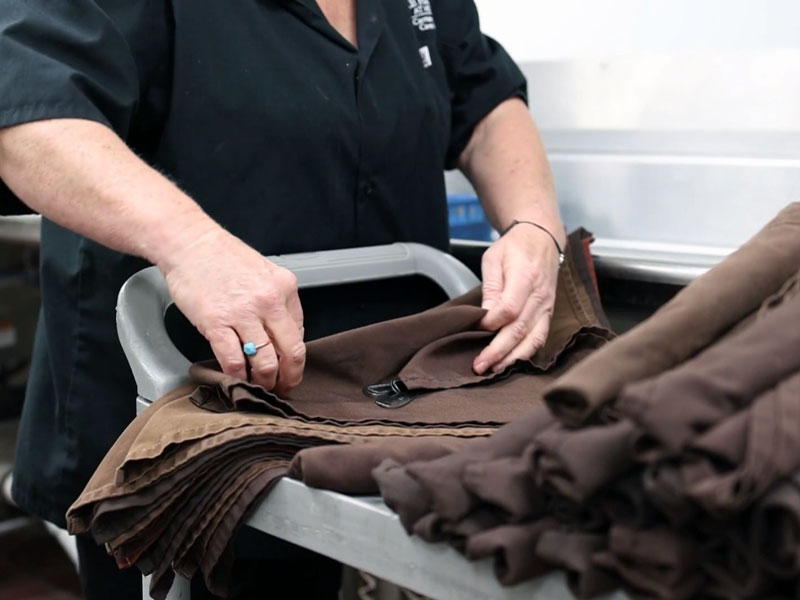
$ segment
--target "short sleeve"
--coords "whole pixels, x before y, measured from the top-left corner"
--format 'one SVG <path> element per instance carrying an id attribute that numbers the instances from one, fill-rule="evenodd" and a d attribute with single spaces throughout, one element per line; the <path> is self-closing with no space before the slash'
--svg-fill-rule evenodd
<path id="1" fill-rule="evenodd" d="M 4 67 L 0 71 L 0 128 L 36 120 L 55 118 L 84 118 L 107 124 L 124 137 L 127 132 L 130 116 L 139 94 L 136 66 L 125 38 L 110 17 L 92 0 L 12 0 L 4 2 L 0 17 L 0 55 Z"/>
<path id="2" fill-rule="evenodd" d="M 95 121 L 108 126 L 124 139 L 128 139 L 134 114 L 152 95 L 152 76 L 162 64 L 169 63 L 162 54 L 159 62 L 151 55 L 165 46 L 166 25 L 156 26 L 157 21 L 164 21 L 164 3 L 153 0 L 9 0 L 2 3 L 0 17 L 0 128 L 46 119 L 79 118 Z M 0 207 L 13 204 L 10 191 L 0 181 Z M 153 49 L 142 53 L 144 46 Z"/>
<path id="3" fill-rule="evenodd" d="M 524 75 L 499 43 L 481 33 L 478 13 L 473 0 L 436 0 L 432 5 L 437 31 L 439 50 L 445 63 L 451 98 L 451 135 L 445 163 L 447 168 L 454 168 L 459 156 L 467 145 L 477 124 L 500 103 L 512 97 L 519 97 L 527 102 L 527 85 Z"/>

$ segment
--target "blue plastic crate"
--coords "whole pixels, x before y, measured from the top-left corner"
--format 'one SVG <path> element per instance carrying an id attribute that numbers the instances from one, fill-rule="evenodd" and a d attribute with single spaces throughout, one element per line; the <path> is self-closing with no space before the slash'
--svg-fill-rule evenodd
<path id="1" fill-rule="evenodd" d="M 491 241 L 491 234 L 492 230 L 479 203 L 478 198 L 472 195 L 456 194 L 447 196 L 450 238 L 488 241 Z"/>

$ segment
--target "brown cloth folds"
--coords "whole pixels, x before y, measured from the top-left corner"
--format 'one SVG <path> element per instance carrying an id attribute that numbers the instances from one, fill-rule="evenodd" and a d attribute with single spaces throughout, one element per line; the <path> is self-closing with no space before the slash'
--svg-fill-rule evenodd
<path id="1" fill-rule="evenodd" d="M 740 522 L 719 522 L 711 524 L 711 531 L 707 532 L 705 542 L 701 544 L 698 563 L 709 579 L 706 589 L 712 596 L 736 600 L 748 598 L 761 599 L 776 588 L 776 582 L 761 566 L 754 551 L 749 542 L 749 536 Z"/>
<path id="2" fill-rule="evenodd" d="M 796 471 L 790 478 L 774 486 L 756 505 L 752 517 L 752 538 L 750 544 L 758 558 L 759 563 L 770 572 L 780 577 L 797 577 L 800 573 L 800 499 L 800 471 Z"/>
<path id="3" fill-rule="evenodd" d="M 551 529 L 542 533 L 536 547 L 536 557 L 556 567 L 566 571 L 568 585 L 575 596 L 581 599 L 591 598 L 611 591 L 619 586 L 620 581 L 615 573 L 597 564 L 594 560 L 594 556 L 608 548 L 608 535 L 558 529 Z"/>
<path id="4" fill-rule="evenodd" d="M 620 421 L 613 424 L 587 427 L 573 431 L 562 427 L 554 427 L 540 433 L 534 441 L 533 464 L 531 477 L 535 477 L 541 487 L 553 490 L 567 499 L 580 503 L 597 492 L 604 486 L 626 474 L 634 468 L 634 446 L 641 433 L 631 421 Z"/>
<path id="5" fill-rule="evenodd" d="M 566 264 L 559 271 L 555 305 L 546 344 L 528 361 L 520 361 L 506 372 L 477 375 L 471 370 L 474 359 L 490 340 L 493 333 L 477 329 L 486 310 L 480 308 L 480 289 L 419 314 L 353 330 L 311 342 L 307 346 L 306 369 L 302 383 L 285 398 L 279 398 L 257 386 L 222 374 L 214 362 L 191 367 L 192 376 L 203 385 L 194 395 L 195 403 L 213 411 L 248 410 L 316 422 L 373 424 L 388 421 L 399 424 L 497 425 L 505 423 L 537 404 L 546 385 L 593 350 L 613 337 L 603 314 L 595 312 L 591 283 L 581 278 L 577 265 L 587 268 L 582 242 L 591 235 L 583 229 L 569 235 Z M 389 411 L 362 394 L 366 386 L 384 383 L 399 379 L 416 397 L 409 405 Z M 525 372 L 537 377 L 524 377 Z"/>
<path id="6" fill-rule="evenodd" d="M 486 504 L 502 511 L 509 523 L 515 523 L 539 517 L 546 512 L 548 500 L 546 493 L 536 482 L 532 472 L 534 447 L 531 443 L 519 456 L 508 456 L 489 461 L 483 461 L 467 464 L 462 475 L 462 481 L 466 489 Z"/>
<path id="7" fill-rule="evenodd" d="M 791 374 L 800 371 L 800 327 L 793 324 L 800 323 L 800 295 L 795 295 L 781 304 L 770 308 L 749 325 L 708 348 L 697 356 L 678 367 L 646 381 L 635 383 L 625 388 L 616 405 L 617 410 L 637 423 L 669 451 L 677 452 L 696 436 L 753 401 L 757 396 Z"/>
<path id="8" fill-rule="evenodd" d="M 455 523 L 447 522 L 443 523 L 442 528 L 447 536 L 447 542 L 464 555 L 466 552 L 466 545 L 471 538 L 481 533 L 498 527 L 506 523 L 505 515 L 499 510 L 489 506 L 482 506 Z"/>
<path id="9" fill-rule="evenodd" d="M 72 533 L 91 532 L 99 543 L 104 543 L 122 568 L 132 565 L 151 575 L 151 596 L 163 599 L 176 572 L 188 578 L 200 574 L 213 594 L 224 595 L 231 564 L 230 541 L 251 508 L 291 466 L 291 473 L 309 483 L 352 493 L 369 493 L 377 489 L 371 471 L 381 485 L 397 480 L 398 504 L 409 503 L 413 518 L 405 519 L 406 526 L 430 539 L 450 539 L 465 545 L 467 536 L 494 525 L 490 514 L 478 511 L 457 523 L 448 523 L 429 509 L 436 495 L 427 495 L 393 460 L 420 464 L 433 458 L 448 460 L 455 452 L 484 457 L 516 452 L 534 432 L 553 423 L 541 398 L 541 391 L 553 378 L 612 337 L 595 295 L 584 248 L 590 234 L 581 230 L 569 236 L 567 264 L 560 271 L 551 331 L 544 347 L 529 361 L 520 361 L 504 373 L 476 376 L 471 363 L 493 334 L 476 329 L 485 312 L 480 306 L 480 289 L 420 314 L 346 332 L 309 343 L 304 382 L 284 398 L 222 373 L 212 362 L 192 366 L 191 373 L 200 385 L 183 388 L 159 400 L 136 418 L 109 452 L 66 517 Z M 365 387 L 399 380 L 398 390 L 412 399 L 407 405 L 389 411 L 364 392 Z M 486 437 L 503 424 L 525 414 L 530 414 L 487 443 Z"/>
<path id="10" fill-rule="evenodd" d="M 429 492 L 409 475 L 403 465 L 391 459 L 386 459 L 371 472 L 379 488 L 382 496 L 387 506 L 398 514 L 401 523 L 408 533 L 412 533 L 415 523 L 430 513 L 431 499 Z"/>
<path id="11" fill-rule="evenodd" d="M 289 467 L 288 476 L 302 481 L 309 486 L 354 495 L 378 494 L 379 490 L 377 483 L 372 475 L 372 471 L 385 460 L 391 460 L 400 465 L 419 460 L 432 460 L 452 453 L 462 448 L 469 443 L 468 438 L 442 437 L 391 439 L 356 445 L 326 445 L 304 449 L 294 456 Z"/>
<path id="12" fill-rule="evenodd" d="M 493 556 L 495 576 L 502 585 L 509 586 L 528 580 L 552 570 L 553 566 L 536 557 L 536 549 L 540 538 L 545 532 L 559 527 L 558 521 L 551 517 L 544 517 L 528 523 L 504 525 L 483 531 L 469 537 L 466 544 L 465 554 L 471 561 Z"/>
<path id="13" fill-rule="evenodd" d="M 594 555 L 594 563 L 616 572 L 623 578 L 633 597 L 654 598 L 666 600 L 688 600 L 696 597 L 706 580 L 697 564 L 698 548 L 695 541 L 673 530 L 662 527 L 643 529 L 614 525 L 610 529 L 608 550 Z"/>
<path id="14" fill-rule="evenodd" d="M 519 454 L 531 439 L 556 422 L 543 403 L 523 416 L 501 428 L 491 438 L 473 441 L 461 451 L 432 461 L 410 463 L 406 468 L 409 475 L 428 490 L 431 500 L 430 510 L 449 521 L 458 521 L 477 506 L 481 500 L 464 485 L 462 474 L 469 464 Z"/>
<path id="15" fill-rule="evenodd" d="M 714 465 L 724 465 L 728 468 L 713 470 L 709 477 L 695 481 L 687 490 L 689 497 L 696 501 L 708 512 L 720 517 L 741 512 L 764 493 L 772 484 L 800 468 L 800 370 L 759 397 L 750 408 L 724 421 L 696 440 L 691 446 Z"/>
<path id="16" fill-rule="evenodd" d="M 643 473 L 637 471 L 631 475 L 614 483 L 599 496 L 597 500 L 603 511 L 611 522 L 626 526 L 644 528 L 649 528 L 658 522 L 659 514 L 645 492 L 643 481 Z"/>
<path id="17" fill-rule="evenodd" d="M 407 528 L 424 539 L 448 542 L 472 558 L 495 555 L 497 575 L 504 583 L 538 575 L 547 567 L 567 569 L 574 592 L 584 596 L 610 590 L 621 576 L 632 598 L 760 598 L 796 597 L 800 576 L 800 450 L 800 326 L 800 204 L 791 205 L 741 249 L 684 292 L 633 333 L 609 344 L 563 375 L 545 396 L 562 419 L 556 424 L 548 413 L 534 411 L 498 429 L 491 438 L 465 442 L 463 449 L 429 461 L 384 464 L 375 473 L 389 506 L 397 507 Z M 537 522 L 546 518 L 558 526 L 538 531 Z"/>
<path id="18" fill-rule="evenodd" d="M 783 283 L 800 269 L 800 203 L 793 203 L 786 207 L 743 246 L 685 288 L 651 317 L 564 375 L 546 391 L 545 399 L 556 415 L 568 424 L 577 425 L 594 416 L 601 407 L 613 400 L 626 384 L 653 376 L 679 364 L 710 344 L 759 307 L 764 298 L 777 291 Z"/>
<path id="19" fill-rule="evenodd" d="M 708 470 L 704 464 L 698 465 L 694 463 L 688 468 L 677 460 L 664 460 L 647 466 L 642 473 L 642 486 L 645 494 L 650 503 L 675 527 L 684 527 L 693 522 L 700 512 L 699 507 L 688 498 L 687 490 L 691 483 L 708 475 Z"/>

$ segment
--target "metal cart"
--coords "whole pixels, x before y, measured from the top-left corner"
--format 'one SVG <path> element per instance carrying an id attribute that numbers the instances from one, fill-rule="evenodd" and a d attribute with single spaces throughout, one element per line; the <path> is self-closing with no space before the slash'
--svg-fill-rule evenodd
<path id="1" fill-rule="evenodd" d="M 395 514 L 377 497 L 352 497 L 332 492 L 312 489 L 295 480 L 282 479 L 249 517 L 247 525 L 335 559 L 343 563 L 437 600 L 485 600 L 490 599 L 567 600 L 572 598 L 561 573 L 553 574 L 513 588 L 503 588 L 495 581 L 490 560 L 471 563 L 445 544 L 429 544 L 406 534 Z M 153 401 L 185 381 L 189 363 L 171 343 L 162 318 L 171 302 L 163 278 L 154 266 L 132 276 L 120 291 L 117 309 L 117 321 L 119 336 L 137 383 L 137 411 L 141 411 Z M 292 271 L 297 276 L 299 287 L 312 287 L 417 274 L 426 276 L 438 284 L 450 298 L 459 295 L 478 284 L 478 280 L 470 270 L 451 256 L 420 244 L 393 244 L 385 246 L 271 257 L 272 261 Z M 190 595 L 188 580 L 177 578 L 167 600 L 189 599 Z M 143 598 L 148 598 L 149 581 L 145 577 Z M 625 594 L 617 593 L 607 598 L 623 600 Z"/>

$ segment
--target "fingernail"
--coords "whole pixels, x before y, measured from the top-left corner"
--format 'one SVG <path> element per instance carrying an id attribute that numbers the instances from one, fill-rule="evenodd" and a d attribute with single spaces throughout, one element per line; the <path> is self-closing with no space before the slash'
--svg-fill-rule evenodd
<path id="1" fill-rule="evenodd" d="M 477 363 L 474 367 L 474 369 L 477 374 L 481 374 L 486 370 L 487 366 L 487 362 L 483 361 Z"/>
<path id="2" fill-rule="evenodd" d="M 492 372 L 496 374 L 497 373 L 505 369 L 505 366 L 498 364 L 499 365 L 494 365 L 492 368 Z"/>

